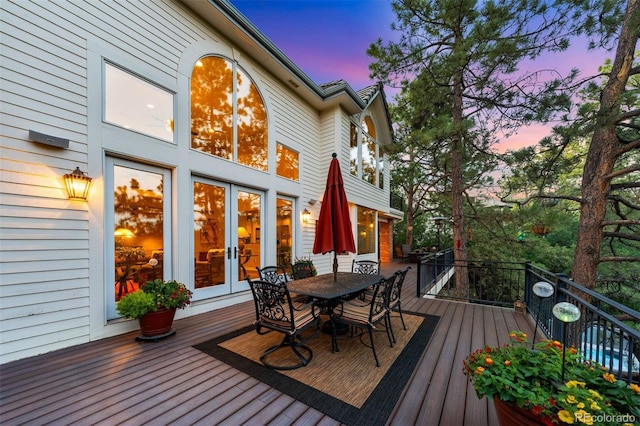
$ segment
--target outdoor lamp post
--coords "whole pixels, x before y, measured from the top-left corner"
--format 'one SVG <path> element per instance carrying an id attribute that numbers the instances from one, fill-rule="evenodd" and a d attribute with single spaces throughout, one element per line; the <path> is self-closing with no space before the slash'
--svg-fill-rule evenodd
<path id="1" fill-rule="evenodd" d="M 564 384 L 565 365 L 566 343 L 567 339 L 566 324 L 576 322 L 580 317 L 580 312 L 578 308 L 574 305 L 568 302 L 559 302 L 554 306 L 552 311 L 555 317 L 562 322 L 563 332 L 563 340 L 562 369 L 561 379 Z"/>
<path id="2" fill-rule="evenodd" d="M 536 316 L 536 324 L 534 330 L 532 341 L 532 350 L 534 347 L 538 324 L 542 300 L 547 298 L 553 295 L 554 289 L 552 285 L 543 281 L 541 281 L 534 284 L 532 289 L 534 294 L 538 297 L 538 304 Z"/>
<path id="3" fill-rule="evenodd" d="M 437 247 L 437 251 L 439 252 L 441 247 L 440 238 L 440 233 L 442 225 L 445 219 L 444 217 L 437 217 L 433 218 L 436 227 Z"/>

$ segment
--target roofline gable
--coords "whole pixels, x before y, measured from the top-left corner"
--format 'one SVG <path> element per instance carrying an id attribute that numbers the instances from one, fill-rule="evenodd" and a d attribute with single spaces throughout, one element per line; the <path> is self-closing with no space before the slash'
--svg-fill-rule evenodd
<path id="1" fill-rule="evenodd" d="M 366 106 L 365 102 L 345 80 L 340 81 L 344 84 L 333 85 L 327 89 L 315 82 L 282 51 L 228 0 L 179 0 L 185 5 L 209 24 L 219 33 L 227 38 L 254 59 L 316 108 L 321 111 L 339 104 L 352 114 L 359 112 Z"/>

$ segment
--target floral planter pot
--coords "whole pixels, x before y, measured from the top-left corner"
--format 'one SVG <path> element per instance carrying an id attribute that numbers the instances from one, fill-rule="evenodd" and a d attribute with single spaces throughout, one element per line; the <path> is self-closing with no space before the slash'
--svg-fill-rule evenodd
<path id="1" fill-rule="evenodd" d="M 536 425 L 542 425 L 544 424 L 539 417 L 528 411 L 514 405 L 506 403 L 497 398 L 494 398 L 494 405 L 500 425 L 503 426 L 510 426 L 517 425 L 521 426 Z"/>
<path id="2" fill-rule="evenodd" d="M 172 330 L 172 325 L 176 310 L 177 309 L 162 309 L 155 312 L 150 312 L 139 318 L 139 323 L 143 338 L 144 337 L 158 337 L 166 334 Z"/>

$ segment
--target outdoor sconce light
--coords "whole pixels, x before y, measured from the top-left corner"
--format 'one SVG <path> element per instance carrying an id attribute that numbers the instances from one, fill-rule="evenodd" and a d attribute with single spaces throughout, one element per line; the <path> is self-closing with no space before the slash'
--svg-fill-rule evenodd
<path id="1" fill-rule="evenodd" d="M 71 173 L 64 175 L 64 178 L 69 199 L 73 199 L 87 201 L 88 194 L 92 178 L 90 177 L 84 172 L 79 169 L 79 167 L 75 167 L 77 168 Z"/>
<path id="2" fill-rule="evenodd" d="M 567 337 L 566 324 L 575 322 L 580 318 L 581 314 L 579 309 L 574 305 L 568 302 L 559 302 L 552 308 L 553 315 L 562 322 L 563 334 L 562 372 L 561 377 L 562 382 L 564 383 L 565 371 L 565 358 L 567 342 Z"/>
<path id="3" fill-rule="evenodd" d="M 307 224 L 309 222 L 311 214 L 310 211 L 309 211 L 305 208 L 302 213 L 302 220 L 304 224 Z"/>

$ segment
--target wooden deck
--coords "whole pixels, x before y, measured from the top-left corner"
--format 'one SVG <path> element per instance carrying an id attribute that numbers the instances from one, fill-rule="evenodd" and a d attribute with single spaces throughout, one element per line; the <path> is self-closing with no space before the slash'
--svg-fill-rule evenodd
<path id="1" fill-rule="evenodd" d="M 322 413 L 195 349 L 191 346 L 250 324 L 254 317 L 253 301 L 176 321 L 176 335 L 156 343 L 136 343 L 134 333 L 106 339 L 6 364 L 0 366 L 0 423 L 4 425 L 30 424 L 123 425 L 193 425 L 334 425 L 339 423 Z M 389 392 L 400 392 L 401 396 L 386 424 L 393 425 L 491 425 L 497 423 L 492 404 L 478 399 L 462 372 L 462 361 L 471 351 L 484 346 L 506 343 L 510 330 L 520 329 L 531 335 L 532 324 L 525 315 L 514 314 L 512 310 L 477 305 L 416 298 L 415 293 L 415 267 L 408 274 L 403 291 L 403 310 L 438 315 L 441 319 L 412 377 L 404 389 L 389 389 Z M 408 265 L 390 263 L 382 266 L 383 275 Z"/>

